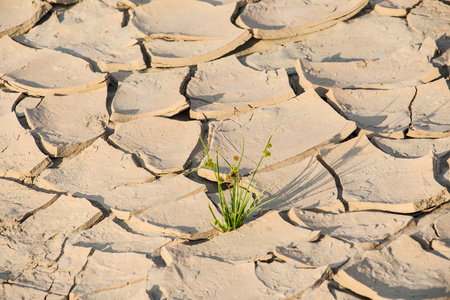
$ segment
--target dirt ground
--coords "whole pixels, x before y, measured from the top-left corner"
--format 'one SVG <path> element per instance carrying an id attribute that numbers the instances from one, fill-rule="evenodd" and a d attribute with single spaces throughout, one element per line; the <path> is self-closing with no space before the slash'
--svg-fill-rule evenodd
<path id="1" fill-rule="evenodd" d="M 281 0 L 240 1 L 230 0 L 4 0 L 0 4 L 0 299 L 417 299 L 450 299 L 450 36 L 450 4 L 445 0 L 356 0 L 334 1 Z M 212 228 L 212 212 L 221 219 L 221 209 L 215 172 L 205 167 L 206 157 L 199 135 L 213 156 L 218 150 L 218 169 L 224 177 L 232 171 L 224 161 L 243 156 L 239 170 L 242 186 L 249 186 L 252 200 L 260 195 L 259 203 L 271 200 L 250 216 L 241 228 L 223 233 Z M 271 153 L 261 161 L 254 181 L 251 181 L 264 150 Z M 230 201 L 231 184 L 224 184 L 226 201 Z M 264 148 L 271 134 L 271 148 Z"/>

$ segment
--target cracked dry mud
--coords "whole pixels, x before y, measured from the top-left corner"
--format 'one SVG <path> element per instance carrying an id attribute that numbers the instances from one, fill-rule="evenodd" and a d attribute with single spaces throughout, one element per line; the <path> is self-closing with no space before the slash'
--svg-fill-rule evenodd
<path id="1" fill-rule="evenodd" d="M 450 2 L 445 0 L 352 0 L 338 1 L 274 0 L 6 0 L 0 2 L 0 299 L 391 299 L 450 299 Z M 188 173 L 205 162 L 205 153 L 197 135 L 202 135 L 211 154 L 217 149 L 228 159 L 245 149 L 241 173 L 248 182 L 268 138 L 276 126 L 280 125 L 272 139 L 271 157 L 264 159 L 254 184 L 255 192 L 264 191 L 262 201 L 276 197 L 234 232 L 221 233 L 211 228 L 212 217 L 208 205 L 219 215 L 216 179 L 210 170 Z M 221 173 L 230 172 L 221 159 Z"/>

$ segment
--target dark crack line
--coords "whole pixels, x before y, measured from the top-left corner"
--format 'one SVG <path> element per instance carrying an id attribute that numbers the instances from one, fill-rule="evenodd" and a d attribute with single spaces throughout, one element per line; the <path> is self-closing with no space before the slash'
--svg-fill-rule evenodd
<path id="1" fill-rule="evenodd" d="M 119 9 L 119 11 L 123 12 L 123 17 L 121 25 L 122 29 L 123 28 L 127 26 L 128 26 L 131 17 L 130 16 L 130 11 L 127 9 Z"/>
<path id="2" fill-rule="evenodd" d="M 2 150 L 1 149 L 0 154 L 4 153 L 9 147 L 9 145 L 7 146 Z"/>
<path id="3" fill-rule="evenodd" d="M 339 176 L 331 166 L 322 158 L 320 154 L 319 153 L 316 157 L 319 162 L 328 170 L 333 177 L 334 178 L 337 190 L 337 199 L 343 204 L 345 211 L 345 212 L 349 212 L 349 205 L 347 201 L 343 198 L 343 188 L 342 183 Z"/>
<path id="4" fill-rule="evenodd" d="M 195 70 L 193 70 L 190 66 L 188 74 L 184 77 L 180 85 L 179 92 L 180 94 L 186 98 L 186 100 L 188 100 L 187 93 L 187 87 L 190 81 L 194 76 L 195 74 Z"/>
<path id="5" fill-rule="evenodd" d="M 69 290 L 66 297 L 68 298 L 66 299 L 72 299 L 70 296 L 70 295 L 75 287 L 76 287 L 77 283 L 77 278 L 79 274 L 85 270 L 89 262 L 89 258 L 94 254 L 95 250 L 91 248 L 91 250 L 87 257 L 86 261 L 82 268 L 81 269 L 73 278 L 73 284 Z"/>
<path id="6" fill-rule="evenodd" d="M 37 208 L 27 213 L 17 222 L 22 223 L 27 219 L 38 212 L 39 211 L 45 209 L 57 201 L 61 195 L 62 194 L 56 194 L 52 199 L 40 207 Z"/>
<path id="7" fill-rule="evenodd" d="M 38 291 L 47 292 L 48 294 L 48 291 L 42 288 L 29 284 L 21 282 L 11 281 L 13 280 L 9 280 L 2 282 L 3 286 L 4 284 L 8 284 L 12 286 L 16 286 L 24 288 L 31 289 Z"/>
<path id="8" fill-rule="evenodd" d="M 65 253 L 65 247 L 68 240 L 67 236 L 64 240 L 64 241 L 61 246 L 61 250 L 59 255 L 58 256 L 55 260 L 56 262 L 60 262 L 59 261 Z M 56 267 L 58 268 L 54 271 L 56 271 L 59 267 Z"/>
<path id="9" fill-rule="evenodd" d="M 409 113 L 410 121 L 408 128 L 412 128 L 413 118 L 412 106 L 416 98 L 418 91 L 417 87 L 415 85 L 414 89 L 415 87 L 415 93 L 412 99 L 411 100 L 409 105 L 408 108 Z M 407 128 L 406 130 L 408 130 Z"/>
<path id="10" fill-rule="evenodd" d="M 147 50 L 146 46 L 144 45 L 144 41 L 140 40 L 138 43 L 140 47 L 141 53 L 143 57 L 146 67 L 147 68 L 151 68 L 151 56 Z"/>

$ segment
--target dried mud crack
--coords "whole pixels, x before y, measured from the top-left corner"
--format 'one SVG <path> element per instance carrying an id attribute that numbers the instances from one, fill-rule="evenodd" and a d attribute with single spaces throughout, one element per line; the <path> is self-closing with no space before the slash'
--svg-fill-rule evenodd
<path id="1" fill-rule="evenodd" d="M 450 84 L 450 6 L 447 0 L 395 1 L 373 0 L 320 1 L 292 0 L 35 0 L 6 0 L 0 2 L 0 299 L 445 299 L 450 298 Z M 253 197 L 263 190 L 261 202 L 275 198 L 249 217 L 242 227 L 222 234 L 211 227 L 213 216 L 221 215 L 216 178 L 210 169 L 189 172 L 207 163 L 200 135 L 210 153 L 220 152 L 228 161 L 244 152 L 240 170 L 243 183 L 252 183 Z M 271 156 L 262 160 L 255 182 L 251 179 L 268 138 L 279 125 L 271 141 Z M 219 155 L 220 174 L 229 174 L 231 170 Z"/>

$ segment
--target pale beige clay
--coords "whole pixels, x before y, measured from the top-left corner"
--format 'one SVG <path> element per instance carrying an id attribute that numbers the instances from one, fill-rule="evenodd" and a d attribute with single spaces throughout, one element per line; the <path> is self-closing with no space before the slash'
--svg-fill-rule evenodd
<path id="1" fill-rule="evenodd" d="M 288 247 L 282 246 L 277 247 L 274 253 L 277 257 L 287 262 L 292 261 L 300 268 L 319 268 L 323 266 L 327 266 L 331 268 L 335 268 L 345 263 L 354 253 L 354 249 L 351 248 L 351 244 L 329 236 L 326 236 L 317 242 L 302 242 L 298 244 L 287 246 Z"/>
<path id="2" fill-rule="evenodd" d="M 437 40 L 447 33 L 447 35 L 450 29 L 449 17 L 450 11 L 450 7 L 447 3 L 439 1 L 421 1 L 421 3 L 412 9 L 407 16 L 407 22 L 410 27 L 414 30 L 420 33 L 425 36 L 430 36 Z M 441 42 L 437 41 L 439 43 Z"/>
<path id="3" fill-rule="evenodd" d="M 33 49 L 22 45 L 14 41 L 5 35 L 0 41 L 0 54 L 5 58 L 1 59 L 2 63 L 8 58 L 8 62 L 0 67 L 0 77 L 5 81 L 5 85 L 11 90 L 21 92 L 25 92 L 31 95 L 41 96 L 59 94 L 69 94 L 81 92 L 86 92 L 106 86 L 106 75 L 93 72 L 88 62 L 82 59 L 61 52 L 48 49 Z"/>
<path id="4" fill-rule="evenodd" d="M 260 167 L 260 171 L 268 170 L 314 154 L 318 149 L 340 142 L 356 129 L 355 123 L 346 120 L 337 113 L 312 90 L 304 93 L 288 101 L 283 102 L 277 105 L 269 105 L 222 121 L 210 122 L 210 129 L 211 143 L 209 147 L 211 155 L 215 153 L 216 146 L 221 154 L 231 162 L 233 156 L 241 154 L 243 139 L 245 140 L 245 146 L 244 156 L 240 168 L 243 176 L 253 171 L 262 155 L 266 141 L 277 126 L 281 125 L 272 137 L 273 148 L 269 149 L 271 153 L 276 153 L 273 158 L 269 157 L 264 159 Z M 199 175 L 212 180 L 216 180 L 210 169 L 200 169 Z M 220 173 L 228 173 L 229 169 L 223 160 L 219 158 Z"/>
<path id="5" fill-rule="evenodd" d="M 44 248 L 42 253 L 36 254 L 33 249 L 26 249 L 25 254 L 32 255 L 36 255 L 29 262 L 36 263 L 37 267 L 32 270 L 27 268 L 20 273 L 14 280 L 19 285 L 25 286 L 31 289 L 46 290 L 50 294 L 46 297 L 50 299 L 56 295 L 52 294 L 67 294 L 73 285 L 74 277 L 82 268 L 86 262 L 89 253 L 89 249 L 76 247 L 76 250 L 68 244 L 66 248 L 62 242 L 65 240 L 62 238 L 58 238 L 49 249 Z M 59 260 L 61 260 L 61 269 L 59 269 Z M 72 268 L 69 272 L 65 267 Z M 35 247 L 39 243 L 34 243 Z"/>
<path id="6" fill-rule="evenodd" d="M 26 218 L 49 205 L 56 199 L 56 194 L 46 193 L 37 191 L 10 180 L 0 179 L 0 215 L 3 215 L 2 219 L 8 218 L 20 221 Z"/>
<path id="7" fill-rule="evenodd" d="M 75 284 L 70 293 L 70 297 L 74 299 L 100 299 L 104 297 L 108 298 L 104 293 L 112 292 L 109 297 L 130 298 L 140 294 L 140 289 L 145 289 L 145 282 L 148 272 L 154 265 L 153 261 L 147 258 L 144 254 L 132 253 L 112 253 L 95 251 L 89 259 L 84 269 L 79 273 L 75 279 Z M 98 271 L 103 269 L 103 273 Z"/>
<path id="8" fill-rule="evenodd" d="M 114 148 L 106 143 L 103 139 L 97 139 L 93 144 L 74 157 L 55 168 L 45 170 L 38 178 L 35 183 L 38 187 L 46 189 L 69 193 L 74 195 L 87 197 L 91 200 L 95 200 L 104 199 L 101 195 L 105 194 L 108 190 L 114 189 L 119 186 L 139 182 L 145 182 L 154 180 L 155 176 L 142 168 L 138 167 L 133 160 L 132 156 Z"/>
<path id="9" fill-rule="evenodd" d="M 405 133 L 409 126 L 410 122 L 410 118 L 409 107 L 415 96 L 416 90 L 413 86 L 404 88 L 389 90 L 379 90 L 347 89 L 333 88 L 326 94 L 329 103 L 345 116 L 346 118 L 355 122 L 358 127 L 367 131 L 374 135 L 378 135 L 393 138 L 403 138 Z"/>
<path id="10" fill-rule="evenodd" d="M 403 158 L 414 158 L 421 157 L 433 152 L 439 157 L 446 155 L 450 150 L 450 137 L 443 138 L 437 139 L 420 138 L 414 139 L 393 139 L 378 137 L 373 137 L 370 141 L 379 148 L 386 153 L 393 156 Z"/>
<path id="11" fill-rule="evenodd" d="M 207 243 L 202 243 L 195 245 L 188 246 L 180 244 L 172 246 L 168 250 L 177 252 L 182 251 L 187 254 L 189 253 L 224 260 L 230 262 L 248 261 L 257 260 L 267 256 L 268 252 L 275 250 L 276 246 L 287 246 L 293 243 L 297 244 L 304 241 L 315 241 L 320 235 L 320 231 L 314 231 L 296 226 L 292 225 L 284 220 L 278 212 L 273 211 L 267 213 L 255 220 L 248 223 L 234 231 L 225 233 L 213 238 Z"/>
<path id="12" fill-rule="evenodd" d="M 35 139 L 28 130 L 24 130 L 22 134 L 6 148 L 0 153 L 0 177 L 12 178 L 22 180 L 36 177 L 45 169 L 51 166 L 52 161 L 48 156 L 41 152 L 36 143 Z"/>
<path id="13" fill-rule="evenodd" d="M 10 112 L 5 115 L 0 117 L 0 122 L 2 126 L 0 128 L 0 151 L 4 151 L 8 146 L 11 143 L 18 139 L 19 136 L 24 134 L 26 131 L 21 125 L 17 117 L 14 112 Z"/>
<path id="14" fill-rule="evenodd" d="M 19 93 L 9 92 L 3 91 L 5 90 L 0 89 L 0 117 L 1 117 L 8 114 L 13 111 L 13 108 L 20 95 Z"/>
<path id="15" fill-rule="evenodd" d="M 146 65 L 141 51 L 136 39 L 140 34 L 138 30 L 131 25 L 124 27 L 121 26 L 123 19 L 123 14 L 116 10 L 110 8 L 113 12 L 106 12 L 102 9 L 96 9 L 89 4 L 90 1 L 83 1 L 75 7 L 87 6 L 87 8 L 92 10 L 91 14 L 96 11 L 99 13 L 95 16 L 86 17 L 78 16 L 73 22 L 66 12 L 62 18 L 54 14 L 43 24 L 34 28 L 22 36 L 15 38 L 20 42 L 35 47 L 49 48 L 64 52 L 75 56 L 89 60 L 96 71 L 107 72 L 111 72 L 119 70 L 138 70 L 145 69 Z"/>
<path id="16" fill-rule="evenodd" d="M 407 23 L 414 31 L 424 36 L 429 36 L 435 39 L 438 46 L 440 48 L 440 52 L 437 58 L 432 61 L 435 65 L 440 65 L 445 71 L 445 66 L 447 66 L 447 71 L 450 71 L 450 42 L 448 38 L 448 32 L 450 32 L 450 22 L 449 18 L 450 12 L 450 6 L 448 1 L 421 1 L 420 4 L 413 8 L 407 16 Z"/>
<path id="17" fill-rule="evenodd" d="M 332 284 L 330 284 L 326 281 L 319 285 L 320 286 L 315 286 L 307 290 L 300 295 L 299 299 L 304 300 L 314 299 L 333 300 L 339 299 L 340 300 L 360 300 L 360 297 L 339 290 L 332 287 Z"/>
<path id="18" fill-rule="evenodd" d="M 277 298 L 281 299 L 287 296 L 296 298 L 308 289 L 323 282 L 328 275 L 331 274 L 331 269 L 326 266 L 313 269 L 309 268 L 299 268 L 297 264 L 291 260 L 287 262 L 276 262 L 270 263 L 262 262 L 258 262 L 255 271 L 258 278 L 260 280 L 267 286 L 271 288 L 272 299 Z"/>
<path id="19" fill-rule="evenodd" d="M 435 220 L 433 223 L 433 226 L 435 230 L 438 237 L 443 239 L 447 239 L 450 238 L 450 221 L 448 213 L 447 215 L 443 215 Z"/>
<path id="20" fill-rule="evenodd" d="M 96 197 L 97 201 L 106 208 L 111 210 L 115 216 L 123 220 L 129 220 L 132 215 L 143 212 L 148 209 L 152 209 L 164 204 L 168 201 L 175 201 L 195 194 L 205 190 L 205 186 L 189 179 L 182 175 L 167 176 L 151 182 L 138 183 L 122 185 L 104 192 L 101 197 Z"/>
<path id="21" fill-rule="evenodd" d="M 432 240 L 431 244 L 431 248 L 441 253 L 445 256 L 450 259 L 450 219 L 448 213 L 447 215 L 443 215 L 435 220 L 433 223 L 433 228 L 435 231 L 438 238 Z"/>
<path id="22" fill-rule="evenodd" d="M 102 1 L 90 0 L 84 0 L 79 3 L 73 6 L 68 10 L 61 10 L 58 15 L 61 23 L 67 24 L 69 25 L 79 23 L 89 22 L 97 20 L 110 15 L 119 15 L 118 10 L 111 7 L 107 5 Z"/>
<path id="23" fill-rule="evenodd" d="M 450 259 L 450 238 L 446 238 L 444 239 L 436 239 L 432 241 L 431 245 L 432 249 L 439 253 L 441 255 Z"/>
<path id="24" fill-rule="evenodd" d="M 58 285 L 68 274 L 63 274 L 57 271 L 58 267 L 57 263 L 60 256 L 64 241 L 64 238 L 44 239 L 44 235 L 30 235 L 22 231 L 15 230 L 14 233 L 10 231 L 14 236 L 14 240 L 9 236 L 2 235 L 1 239 L 0 247 L 2 254 L 0 258 L 0 264 L 3 270 L 9 270 L 2 274 L 2 286 L 15 286 L 18 288 L 4 289 L 0 289 L 2 293 L 2 298 L 9 299 L 22 299 L 17 296 L 23 294 L 25 298 L 40 295 L 37 293 L 33 293 L 33 290 L 40 291 L 46 291 L 46 294 L 51 289 L 54 282 Z M 1 222 L 8 227 L 10 224 Z M 31 269 L 29 265 L 36 265 Z M 65 292 L 69 292 L 69 286 Z M 81 260 L 82 253 L 79 253 Z M 6 233 L 4 229 L 2 234 Z M 76 265 L 74 260 L 73 266 Z"/>
<path id="25" fill-rule="evenodd" d="M 322 150 L 320 155 L 329 166 L 335 171 L 341 182 L 343 191 L 342 196 L 344 200 L 348 202 L 349 211 L 372 210 L 378 210 L 402 213 L 413 213 L 439 205 L 450 200 L 450 195 L 445 187 L 440 185 L 435 179 L 433 170 L 434 160 L 432 153 L 416 159 L 406 159 L 396 158 L 386 154 L 371 144 L 364 134 L 329 150 Z"/>
<path id="26" fill-rule="evenodd" d="M 22 34 L 26 32 L 36 24 L 53 6 L 46 1 L 10 0 L 5 0 L 0 3 L 0 38 L 5 35 L 14 36 Z"/>
<path id="27" fill-rule="evenodd" d="M 430 214 L 423 217 L 418 220 L 416 227 L 416 229 L 411 236 L 413 238 L 417 241 L 426 249 L 433 249 L 431 246 L 434 240 L 438 240 L 442 239 L 446 240 L 448 236 L 447 233 L 441 233 L 442 237 L 438 235 L 436 229 L 435 225 L 440 222 L 444 220 L 444 227 L 446 222 L 445 221 L 449 219 L 450 215 L 450 210 L 446 209 L 441 210 L 437 210 L 434 214 Z"/>
<path id="28" fill-rule="evenodd" d="M 203 191 L 188 197 L 178 198 L 172 197 L 165 201 L 146 210 L 142 213 L 135 214 L 127 223 L 131 228 L 137 232 L 148 233 L 157 232 L 173 236 L 192 239 L 197 235 L 212 230 L 213 219 L 208 206 L 209 200 Z M 215 206 L 211 204 L 211 208 L 216 216 L 220 215 Z"/>
<path id="29" fill-rule="evenodd" d="M 448 0 L 312 0 L 5 0 L 0 2 L 0 299 L 93 300 L 116 299 L 318 299 L 331 300 L 380 299 L 446 299 L 450 297 L 450 138 L 448 81 L 450 8 Z M 216 148 L 230 162 L 245 151 L 239 171 L 245 185 L 254 171 L 268 138 L 273 132 L 269 157 L 265 157 L 255 178 L 252 198 L 265 189 L 259 203 L 276 198 L 248 216 L 242 227 L 224 233 L 212 228 L 213 214 L 222 221 L 215 177 L 211 169 L 191 172 L 205 163 L 205 153 L 199 140 L 200 132 L 213 160 Z M 220 172 L 224 177 L 231 171 L 219 155 Z M 231 186 L 224 184 L 226 201 L 230 201 Z"/>
<path id="30" fill-rule="evenodd" d="M 19 118 L 25 117 L 25 109 L 32 109 L 38 106 L 41 102 L 43 98 L 39 97 L 25 96 L 25 94 L 21 94 L 20 98 L 16 101 L 18 101 L 14 107 L 14 110 L 16 114 Z"/>
<path id="31" fill-rule="evenodd" d="M 61 256 L 48 263 L 57 270 L 50 275 L 51 280 L 51 287 L 48 291 L 54 294 L 68 294 L 73 286 L 75 276 L 82 271 L 91 253 L 91 249 L 86 247 L 79 247 L 66 244 L 62 247 Z M 40 276 L 44 275 L 45 276 L 44 272 L 41 272 Z M 51 299 L 51 296 L 46 297 Z"/>
<path id="32" fill-rule="evenodd" d="M 412 125 L 406 134 L 411 137 L 430 138 L 435 138 L 450 137 L 450 96 L 449 83 L 443 78 L 431 83 L 417 86 L 417 93 L 411 106 L 412 114 Z"/>
<path id="33" fill-rule="evenodd" d="M 419 0 L 370 0 L 370 3 L 373 7 L 375 11 L 381 14 L 390 16 L 399 17 L 405 17 L 412 8 L 420 2 Z"/>
<path id="34" fill-rule="evenodd" d="M 16 42 L 8 36 L 5 36 L 0 39 L 0 79 L 2 79 L 4 75 L 9 73 L 28 64 L 30 60 L 35 59 L 38 55 L 38 50 L 28 47 L 22 45 Z M 0 83 L 4 84 L 3 82 Z"/>
<path id="35" fill-rule="evenodd" d="M 296 225 L 313 230 L 320 230 L 323 235 L 333 237 L 347 242 L 356 248 L 372 248 L 378 245 L 385 239 L 393 235 L 403 229 L 412 221 L 412 217 L 408 216 L 403 216 L 381 212 L 350 212 L 337 214 L 321 213 L 297 209 L 293 208 L 288 213 L 289 219 Z M 380 223 L 385 225 L 379 226 Z"/>
<path id="36" fill-rule="evenodd" d="M 267 40 L 259 41 L 254 47 L 264 43 L 269 44 L 266 49 L 238 58 L 247 65 L 260 70 L 267 70 L 279 68 L 286 68 L 289 74 L 295 73 L 294 63 L 298 58 L 316 62 L 324 61 L 331 62 L 342 62 L 354 60 L 369 60 L 389 56 L 399 49 L 408 45 L 414 45 L 423 41 L 423 36 L 409 29 L 404 19 L 385 16 L 372 11 L 358 17 L 337 24 L 331 28 L 314 33 L 296 42 L 283 43 L 279 46 L 276 40 Z M 360 28 L 370 28 L 371 34 L 367 34 Z M 383 43 L 378 42 L 383 39 Z"/>
<path id="37" fill-rule="evenodd" d="M 161 117 L 147 117 L 117 125 L 114 134 L 109 137 L 110 141 L 120 148 L 139 157 L 142 162 L 144 167 L 157 174 L 179 172 L 185 169 L 190 163 L 190 157 L 195 147 L 199 142 L 199 135 L 201 132 L 201 124 L 197 121 L 179 121 Z"/>
<path id="38" fill-rule="evenodd" d="M 169 298 L 173 295 L 179 295 L 184 298 L 207 298 L 212 297 L 216 299 L 228 298 L 229 289 L 233 289 L 233 295 L 247 299 L 277 299 L 296 295 L 309 288 L 316 283 L 320 283 L 329 271 L 328 267 L 323 267 L 315 269 L 300 269 L 293 263 L 286 263 L 274 262 L 270 264 L 260 262 L 256 265 L 252 262 L 244 262 L 232 263 L 198 255 L 191 255 L 178 251 L 163 255 L 167 267 L 163 270 L 151 269 L 149 273 L 149 281 L 158 283 L 159 289 L 153 290 L 151 296 L 160 293 Z M 192 272 L 198 275 L 191 277 Z"/>
<path id="39" fill-rule="evenodd" d="M 186 0 L 181 2 L 176 0 L 157 0 L 138 7 L 133 12 L 132 23 L 141 31 L 152 38 L 162 38 L 178 40 L 203 40 L 232 37 L 241 34 L 244 30 L 237 27 L 231 22 L 232 16 L 236 13 L 237 7 L 236 3 L 215 6 L 206 2 L 191 0 Z"/>
<path id="40" fill-rule="evenodd" d="M 1 141 L 0 144 L 0 177 L 12 178 L 20 180 L 24 180 L 28 178 L 33 178 L 39 175 L 43 170 L 51 165 L 51 160 L 48 156 L 41 152 L 29 130 L 24 129 L 20 124 L 14 112 L 12 112 L 4 116 L 0 117 L 0 125 L 1 123 L 0 136 Z"/>
<path id="41" fill-rule="evenodd" d="M 100 288 L 96 290 L 88 292 L 76 294 L 76 299 L 89 299 L 96 300 L 109 299 L 113 299 L 116 297 L 122 299 L 148 299 L 147 286 L 147 281 L 144 277 L 142 280 L 133 281 L 124 283 L 117 286 L 104 288 Z M 84 289 L 86 286 L 83 286 L 79 289 Z M 137 263 L 133 265 L 140 265 Z M 95 272 L 94 276 L 97 274 Z M 133 273 L 130 277 L 134 275 Z"/>
<path id="42" fill-rule="evenodd" d="M 305 159 L 274 170 L 256 174 L 257 181 L 256 188 L 259 193 L 265 190 L 261 199 L 261 203 L 274 198 L 271 202 L 264 205 L 263 210 L 288 210 L 294 207 L 296 208 L 311 209 L 315 208 L 324 211 L 331 211 L 335 212 L 344 211 L 344 206 L 338 198 L 338 192 L 334 178 L 328 170 L 317 160 L 314 155 Z M 250 180 L 250 176 L 244 178 L 245 183 Z"/>
<path id="43" fill-rule="evenodd" d="M 2 284 L 0 287 L 0 295 L 6 299 L 42 299 L 48 296 L 49 294 L 45 291 L 28 287 L 26 287 L 18 285 Z"/>
<path id="44" fill-rule="evenodd" d="M 147 1 L 145 0 L 103 0 L 105 1 L 101 1 L 111 7 L 122 9 L 134 9 L 138 6 L 147 3 Z"/>
<path id="45" fill-rule="evenodd" d="M 232 289 L 234 294 L 237 298 L 248 299 L 252 297 L 259 299 L 273 299 L 273 295 L 268 297 L 269 288 L 264 285 L 257 277 L 255 273 L 255 266 L 253 262 L 241 262 L 236 264 L 222 261 L 212 258 L 203 257 L 196 255 L 189 255 L 179 254 L 170 258 L 166 258 L 167 267 L 162 269 L 152 268 L 149 272 L 149 281 L 158 286 L 149 293 L 153 296 L 161 295 L 168 299 L 176 297 L 187 299 L 199 299 L 214 298 L 219 299 L 225 295 Z"/>
<path id="46" fill-rule="evenodd" d="M 99 209 L 95 208 L 88 200 L 82 198 L 78 198 L 62 195 L 53 203 L 48 207 L 38 211 L 22 223 L 22 228 L 29 236 L 40 236 L 45 239 L 56 238 L 60 238 L 75 231 L 87 228 L 95 223 L 102 215 Z"/>
<path id="47" fill-rule="evenodd" d="M 334 87 L 348 89 L 364 88 L 369 89 L 390 89 L 416 85 L 428 82 L 440 77 L 439 69 L 432 66 L 430 61 L 436 50 L 436 44 L 431 38 L 427 38 L 419 48 L 419 46 L 404 48 L 399 50 L 391 56 L 378 59 L 379 60 L 365 60 L 346 62 L 311 62 L 301 59 L 297 60 L 295 64 L 296 70 L 299 76 L 299 80 L 300 84 L 305 90 L 314 88 L 322 97 L 329 89 Z M 407 64 L 403 63 L 406 59 L 409 63 Z"/>
<path id="48" fill-rule="evenodd" d="M 90 145 L 100 136 L 104 134 L 108 119 L 108 113 L 106 107 L 107 87 L 90 92 L 63 96 L 46 96 L 36 108 L 32 109 L 25 109 L 25 113 L 29 126 L 39 135 L 41 144 L 44 151 L 53 157 L 65 157 L 81 151 Z"/>
<path id="49" fill-rule="evenodd" d="M 254 36 L 259 39 L 278 39 L 287 37 L 304 35 L 330 27 L 341 21 L 348 19 L 360 11 L 368 2 L 368 0 L 355 0 L 337 1 L 333 3 L 329 3 L 329 1 L 315 1 L 314 3 L 302 0 L 293 0 L 281 1 L 271 0 L 269 1 L 263 1 L 246 5 L 242 12 L 236 20 L 236 24 L 244 28 L 252 29 Z"/>
<path id="50" fill-rule="evenodd" d="M 417 298 L 428 299 L 443 299 L 449 296 L 450 276 L 447 268 L 441 268 L 444 265 L 448 266 L 448 260 L 432 253 L 423 250 L 419 243 L 406 235 L 402 235 L 386 247 L 380 250 L 373 250 L 365 252 L 361 261 L 338 272 L 334 278 L 339 284 L 359 294 L 372 299 L 396 299 L 400 298 L 407 299 Z M 403 276 L 397 276 L 398 272 L 402 272 Z"/>
<path id="51" fill-rule="evenodd" d="M 119 81 L 118 88 L 112 103 L 112 109 L 111 120 L 115 122 L 125 122 L 142 117 L 157 116 L 163 116 L 170 117 L 190 107 L 186 99 L 181 93 L 182 89 L 189 77 L 189 68 L 180 68 L 176 69 L 151 73 L 135 72 L 128 76 L 123 80 Z"/>
<path id="52" fill-rule="evenodd" d="M 251 33 L 246 30 L 236 37 L 217 38 L 206 40 L 185 40 L 169 41 L 162 39 L 149 40 L 145 45 L 150 55 L 152 67 L 174 67 L 193 66 L 202 63 L 214 60 L 221 57 L 234 50 L 238 47 L 242 45 L 252 37 Z"/>
<path id="53" fill-rule="evenodd" d="M 150 38 L 146 45 L 151 57 L 151 65 L 155 67 L 173 67 L 194 65 L 216 59 L 230 52 L 250 39 L 252 35 L 249 30 L 237 28 L 230 20 L 235 15 L 238 7 L 236 3 L 215 6 L 209 3 L 191 0 L 185 1 L 167 0 L 169 1 L 159 0 L 138 7 L 134 10 L 132 21 L 135 26 Z M 187 14 L 191 17 L 186 18 Z"/>
<path id="54" fill-rule="evenodd" d="M 171 241 L 171 239 L 166 237 L 156 235 L 154 236 L 146 236 L 130 232 L 126 230 L 114 221 L 114 217 L 110 217 L 103 220 L 91 228 L 78 231 L 70 237 L 70 243 L 74 245 L 85 246 L 91 247 L 95 250 L 110 252 L 116 252 L 120 253 L 125 252 L 146 253 L 150 253 Z"/>
<path id="55" fill-rule="evenodd" d="M 27 239 L 32 236 L 23 235 L 17 238 L 21 241 L 16 241 L 13 246 L 16 252 L 6 259 L 11 259 L 15 266 L 20 265 L 20 269 L 12 268 L 8 268 L 13 271 L 9 274 L 13 284 L 12 286 L 23 287 L 22 289 L 13 288 L 8 290 L 7 288 L 3 290 L 2 296 L 11 299 L 24 299 L 17 296 L 21 294 L 24 298 L 39 299 L 44 296 L 37 297 L 32 291 L 46 290 L 46 298 L 51 299 L 57 295 L 68 294 L 73 284 L 75 275 L 80 272 L 85 264 L 90 253 L 90 248 L 76 247 L 64 243 L 64 239 L 57 237 L 53 240 L 37 242 L 40 236 L 36 236 L 35 239 Z M 29 264 L 36 264 L 36 267 L 31 270 L 29 268 Z M 10 285 L 6 283 L 4 286 Z M 28 267 L 25 263 L 28 262 Z"/>
<path id="56" fill-rule="evenodd" d="M 231 116 L 240 112 L 248 111 L 254 108 L 270 104 L 280 103 L 296 96 L 290 85 L 286 71 L 282 69 L 270 71 L 257 71 L 242 65 L 234 55 L 215 61 L 199 65 L 194 77 L 189 82 L 187 88 L 187 95 L 190 100 L 190 117 L 197 119 L 219 119 Z"/>

